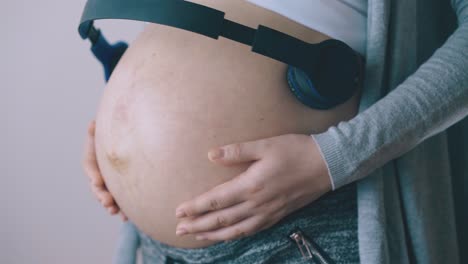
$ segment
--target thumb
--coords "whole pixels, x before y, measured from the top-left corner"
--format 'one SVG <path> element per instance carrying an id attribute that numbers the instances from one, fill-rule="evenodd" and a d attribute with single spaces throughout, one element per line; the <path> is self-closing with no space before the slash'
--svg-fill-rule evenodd
<path id="1" fill-rule="evenodd" d="M 251 161 L 260 159 L 261 150 L 263 149 L 261 141 L 251 141 L 249 142 L 236 143 L 232 144 L 223 146 L 218 148 L 212 149 L 208 152 L 208 157 L 211 161 L 228 165 L 233 165 L 239 163 Z"/>

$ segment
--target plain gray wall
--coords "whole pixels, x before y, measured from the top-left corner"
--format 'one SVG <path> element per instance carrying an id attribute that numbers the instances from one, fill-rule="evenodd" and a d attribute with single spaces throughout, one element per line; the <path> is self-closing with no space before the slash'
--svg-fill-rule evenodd
<path id="1" fill-rule="evenodd" d="M 92 195 L 81 165 L 82 152 L 88 122 L 93 119 L 104 87 L 103 71 L 89 50 L 90 44 L 79 37 L 77 29 L 85 1 L 42 0 L 38 1 L 15 0 L 1 2 L 0 11 L 0 83 L 1 87 L 0 122 L 0 167 L 1 171 L 0 194 L 0 264 L 57 263 L 78 264 L 89 263 L 110 263 L 121 221 L 119 217 L 109 215 Z M 131 40 L 143 29 L 142 22 L 106 21 L 97 23 L 111 40 Z"/>

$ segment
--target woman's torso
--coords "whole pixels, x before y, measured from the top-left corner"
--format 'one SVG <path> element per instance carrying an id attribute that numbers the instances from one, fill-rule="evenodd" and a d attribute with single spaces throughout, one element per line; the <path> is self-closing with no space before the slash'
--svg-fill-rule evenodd
<path id="1" fill-rule="evenodd" d="M 149 24 L 130 46 L 116 68 L 104 91 L 96 118 L 96 150 L 99 166 L 108 187 L 122 209 L 136 226 L 154 239 L 173 246 L 188 248 L 200 248 L 216 243 L 216 241 L 196 241 L 193 235 L 175 236 L 175 228 L 178 222 L 175 216 L 175 209 L 181 202 L 189 200 L 230 179 L 247 169 L 250 164 L 227 167 L 212 164 L 206 156 L 210 148 L 236 142 L 241 142 L 291 133 L 309 134 L 321 132 L 343 120 L 348 120 L 357 114 L 358 94 L 342 105 L 327 111 L 310 109 L 300 103 L 288 89 L 285 74 L 287 65 L 251 52 L 248 46 L 223 38 L 216 40 L 179 29 L 161 25 Z M 324 40 L 326 36 L 289 20 L 279 15 L 244 1 L 197 0 L 193 1 L 224 11 L 227 18 L 252 27 L 263 24 L 312 43 Z"/>

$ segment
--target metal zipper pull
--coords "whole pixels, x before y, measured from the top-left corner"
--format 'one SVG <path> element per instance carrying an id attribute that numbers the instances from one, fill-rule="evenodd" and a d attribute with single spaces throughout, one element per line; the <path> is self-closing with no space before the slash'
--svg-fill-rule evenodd
<path id="1" fill-rule="evenodd" d="M 303 235 L 301 231 L 297 230 L 290 234 L 290 238 L 292 238 L 297 244 L 303 257 L 307 260 L 312 259 L 317 263 L 322 264 L 331 264 L 331 261 L 327 260 L 327 259 L 317 247 L 306 238 Z"/>

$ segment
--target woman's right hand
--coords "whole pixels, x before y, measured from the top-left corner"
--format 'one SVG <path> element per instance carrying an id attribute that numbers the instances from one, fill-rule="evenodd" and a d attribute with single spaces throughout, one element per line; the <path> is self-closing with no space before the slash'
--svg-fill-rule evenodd
<path id="1" fill-rule="evenodd" d="M 92 120 L 88 126 L 87 141 L 86 139 L 85 145 L 84 156 L 82 161 L 84 170 L 88 177 L 89 177 L 91 190 L 100 202 L 108 211 L 112 216 L 120 212 L 123 221 L 127 221 L 126 215 L 122 212 L 109 191 L 108 190 L 105 184 L 98 165 L 96 156 L 95 147 L 95 120 Z"/>

